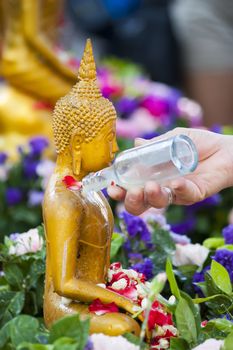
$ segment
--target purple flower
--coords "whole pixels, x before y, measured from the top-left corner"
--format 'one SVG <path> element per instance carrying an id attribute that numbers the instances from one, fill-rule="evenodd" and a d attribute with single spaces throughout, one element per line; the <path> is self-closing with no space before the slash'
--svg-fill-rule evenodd
<path id="1" fill-rule="evenodd" d="M 23 196 L 22 191 L 20 189 L 12 187 L 9 187 L 6 191 L 5 197 L 6 199 L 7 204 L 10 206 L 16 205 L 17 204 L 22 200 Z"/>
<path id="2" fill-rule="evenodd" d="M 137 263 L 130 267 L 140 273 L 143 273 L 146 277 L 146 279 L 151 279 L 153 276 L 153 263 L 151 259 L 150 258 L 146 258 L 141 262 Z"/>
<path id="3" fill-rule="evenodd" d="M 39 163 L 39 162 L 32 157 L 30 156 L 26 156 L 23 160 L 23 169 L 25 177 L 29 178 L 33 178 L 37 177 L 37 172 L 36 170 Z"/>
<path id="4" fill-rule="evenodd" d="M 136 99 L 132 99 L 127 97 L 123 97 L 117 102 L 116 107 L 117 110 L 119 114 L 126 115 L 128 115 L 132 113 L 138 106 L 138 101 Z"/>
<path id="5" fill-rule="evenodd" d="M 150 113 L 156 117 L 160 117 L 163 120 L 165 116 L 167 116 L 169 113 L 169 104 L 166 98 L 165 98 L 158 96 L 148 95 L 150 96 L 145 97 L 143 101 L 141 102 L 141 106 L 147 109 Z"/>
<path id="6" fill-rule="evenodd" d="M 174 242 L 178 244 L 185 245 L 191 243 L 191 242 L 190 238 L 185 235 L 178 234 L 173 232 L 170 232 L 170 235 Z"/>
<path id="7" fill-rule="evenodd" d="M 160 135 L 161 134 L 155 131 L 151 131 L 153 132 L 149 132 L 142 134 L 144 135 L 140 135 L 141 137 L 147 140 L 149 140 L 156 137 Z"/>
<path id="8" fill-rule="evenodd" d="M 42 201 L 43 201 L 44 193 L 41 191 L 31 190 L 30 192 L 29 190 L 28 198 L 28 202 L 29 206 L 36 206 L 41 205 Z"/>
<path id="9" fill-rule="evenodd" d="M 188 207 L 188 211 L 194 211 L 204 208 L 202 207 L 217 206 L 221 201 L 221 196 L 220 194 L 216 194 L 214 195 L 209 197 Z"/>
<path id="10" fill-rule="evenodd" d="M 94 348 L 93 344 L 90 338 L 89 338 L 85 346 L 84 350 L 93 350 Z"/>
<path id="11" fill-rule="evenodd" d="M 131 263 L 135 263 L 141 261 L 143 259 L 142 254 L 138 253 L 129 253 L 128 256 L 131 262 Z"/>
<path id="12" fill-rule="evenodd" d="M 227 226 L 222 230 L 222 234 L 225 240 L 225 244 L 233 244 L 233 224 L 231 224 Z"/>
<path id="13" fill-rule="evenodd" d="M 0 165 L 3 165 L 8 157 L 6 153 L 4 152 L 0 152 Z"/>
<path id="14" fill-rule="evenodd" d="M 131 238 L 135 238 L 137 237 L 144 241 L 145 243 L 149 243 L 151 240 L 151 235 L 147 226 L 145 222 L 139 217 L 132 215 L 125 211 L 124 212 L 120 214 L 120 219 L 121 217 L 124 221 L 125 222 L 128 233 Z"/>
<path id="15" fill-rule="evenodd" d="M 196 224 L 196 220 L 195 217 L 190 215 L 190 216 L 187 217 L 186 220 L 183 221 L 175 224 L 171 224 L 171 230 L 176 233 L 181 234 L 186 234 L 194 229 Z"/>
<path id="16" fill-rule="evenodd" d="M 44 149 L 48 147 L 49 143 L 47 139 L 45 137 L 41 136 L 37 136 L 37 137 L 32 138 L 29 140 L 29 144 L 31 152 L 30 151 L 31 155 L 36 156 L 40 156 Z"/>
<path id="17" fill-rule="evenodd" d="M 203 270 L 199 272 L 195 272 L 193 276 L 193 280 L 194 288 L 195 292 L 199 294 L 199 295 L 203 297 L 203 294 L 200 287 L 195 284 L 197 283 L 206 281 L 205 280 L 205 275 L 206 271 L 210 270 L 210 266 L 206 266 Z"/>
<path id="18" fill-rule="evenodd" d="M 231 281 L 233 282 L 233 251 L 230 251 L 226 249 L 219 249 L 219 251 L 218 249 L 213 257 L 212 255 L 212 259 L 216 261 L 225 267 L 228 272 L 230 276 Z"/>

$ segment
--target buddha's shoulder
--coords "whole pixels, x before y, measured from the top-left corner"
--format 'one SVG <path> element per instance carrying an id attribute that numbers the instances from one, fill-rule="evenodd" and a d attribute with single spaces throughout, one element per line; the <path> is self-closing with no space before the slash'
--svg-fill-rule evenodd
<path id="1" fill-rule="evenodd" d="M 76 192 L 75 193 L 66 188 L 61 179 L 55 176 L 52 176 L 49 182 L 45 192 L 44 201 L 44 205 L 51 205 L 55 207 L 56 208 L 57 206 L 62 207 L 62 206 L 73 207 L 77 208 L 82 206 L 82 202 L 83 200 L 81 195 L 78 191 Z"/>

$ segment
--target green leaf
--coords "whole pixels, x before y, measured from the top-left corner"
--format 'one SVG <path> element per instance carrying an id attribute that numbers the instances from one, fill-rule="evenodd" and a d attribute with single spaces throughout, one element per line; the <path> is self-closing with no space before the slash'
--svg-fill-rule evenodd
<path id="1" fill-rule="evenodd" d="M 37 319 L 31 316 L 27 315 L 20 315 L 16 317 L 11 321 L 11 327 L 10 334 L 11 340 L 13 345 L 16 346 L 23 342 L 36 342 L 36 337 L 35 339 L 36 334 L 39 330 L 39 323 Z"/>
<path id="2" fill-rule="evenodd" d="M 10 264 L 5 264 L 3 265 L 3 269 L 5 276 L 5 278 L 9 284 L 10 285 L 19 289 L 20 289 L 24 288 L 22 286 L 24 278 L 23 274 L 21 270 L 17 264 L 8 263 Z"/>
<path id="3" fill-rule="evenodd" d="M 145 343 L 141 343 L 141 342 L 140 338 L 135 335 L 131 333 L 126 333 L 124 334 L 123 335 L 124 339 L 125 338 L 131 343 L 135 345 L 140 345 L 140 350 L 144 350 L 148 349 L 147 344 Z"/>
<path id="4" fill-rule="evenodd" d="M 208 302 L 220 297 L 221 298 L 227 297 L 225 298 L 228 299 L 228 297 L 223 295 L 224 294 L 215 294 L 217 295 L 213 295 L 208 297 L 201 298 L 197 298 L 193 299 L 193 303 L 196 304 L 200 304 L 204 302 Z"/>
<path id="5" fill-rule="evenodd" d="M 170 348 L 168 349 L 173 350 L 189 350 L 190 348 L 190 347 L 186 340 L 181 338 L 171 338 L 170 343 Z"/>
<path id="6" fill-rule="evenodd" d="M 216 261 L 212 259 L 210 274 L 218 288 L 219 288 L 224 292 L 229 295 L 232 293 L 232 287 L 230 277 L 227 271 L 224 266 L 223 266 Z"/>
<path id="7" fill-rule="evenodd" d="M 0 325 L 3 325 L 21 312 L 23 308 L 24 304 L 25 297 L 24 292 L 20 292 L 6 291 L 4 290 L 0 292 Z"/>
<path id="8" fill-rule="evenodd" d="M 123 244 L 124 243 L 124 239 L 123 235 L 114 232 L 112 236 L 111 247 L 110 254 L 110 258 L 111 260 L 114 259 L 114 258 L 117 254 L 120 248 Z"/>
<path id="9" fill-rule="evenodd" d="M 217 248 L 217 250 L 226 249 L 232 251 L 233 249 L 233 245 L 232 244 L 230 245 L 223 245 Z"/>
<path id="10" fill-rule="evenodd" d="M 216 249 L 221 246 L 224 245 L 224 238 L 216 238 L 210 237 L 212 238 L 208 238 L 202 243 L 203 245 L 204 246 L 209 249 Z"/>
<path id="11" fill-rule="evenodd" d="M 233 338 L 233 332 L 231 332 L 227 337 L 224 342 L 224 344 L 222 350 L 232 350 Z"/>
<path id="12" fill-rule="evenodd" d="M 181 290 L 181 295 L 187 302 L 193 314 L 195 320 L 196 326 L 197 336 L 198 338 L 201 330 L 201 320 L 200 311 L 198 306 L 194 304 L 192 298 L 187 294 L 182 291 Z"/>
<path id="13" fill-rule="evenodd" d="M 175 247 L 174 241 L 173 241 L 169 232 L 165 230 L 160 228 L 157 224 L 153 222 L 149 222 L 149 224 L 152 228 L 153 229 L 152 234 L 152 241 L 156 248 L 154 250 L 149 256 L 152 260 L 154 264 L 154 267 L 153 272 L 156 276 L 159 272 L 163 272 L 165 270 L 167 258 L 171 258 L 174 253 L 176 248 Z"/>
<path id="14" fill-rule="evenodd" d="M 78 350 L 80 349 L 79 345 L 76 340 L 68 337 L 62 337 L 55 341 L 53 350 Z"/>
<path id="15" fill-rule="evenodd" d="M 18 346 L 17 346 L 16 350 L 52 350 L 54 349 L 53 345 L 34 344 L 25 342 L 23 343 Z"/>
<path id="16" fill-rule="evenodd" d="M 187 341 L 189 345 L 195 345 L 197 341 L 197 332 L 195 318 L 191 309 L 188 303 L 184 298 L 180 297 L 175 313 L 176 323 L 177 327 L 182 338 Z"/>
<path id="17" fill-rule="evenodd" d="M 216 284 L 213 278 L 208 271 L 206 274 L 205 272 L 205 276 L 206 292 L 206 296 L 210 296 L 218 294 L 224 294 L 224 293 Z"/>
<path id="18" fill-rule="evenodd" d="M 180 299 L 180 293 L 175 277 L 170 259 L 167 259 L 166 266 L 166 272 L 172 294 L 178 299 Z"/>
<path id="19" fill-rule="evenodd" d="M 219 318 L 208 321 L 208 322 L 204 329 L 205 333 L 207 331 L 213 330 L 216 331 L 216 329 L 218 330 L 226 335 L 231 334 L 229 333 L 233 332 L 233 325 L 232 321 L 227 320 L 227 319 L 222 318 Z"/>
<path id="20" fill-rule="evenodd" d="M 86 344 L 89 332 L 89 320 L 87 319 L 88 320 L 81 321 L 79 316 L 80 315 L 76 314 L 61 319 L 54 323 L 51 329 L 49 339 L 49 343 L 53 343 L 54 342 L 61 337 L 68 337 L 73 338 L 77 340 L 79 345 L 79 349 L 82 350 Z"/>

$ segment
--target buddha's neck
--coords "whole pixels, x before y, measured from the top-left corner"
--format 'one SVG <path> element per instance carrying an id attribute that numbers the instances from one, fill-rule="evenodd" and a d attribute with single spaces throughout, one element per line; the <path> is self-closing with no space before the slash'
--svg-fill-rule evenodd
<path id="1" fill-rule="evenodd" d="M 69 175 L 73 176 L 79 181 L 88 174 L 85 172 L 81 169 L 81 170 L 79 174 L 75 174 L 74 172 L 71 155 L 69 151 L 66 151 L 61 154 L 58 155 L 57 158 L 55 170 L 55 173 L 62 177 Z"/>

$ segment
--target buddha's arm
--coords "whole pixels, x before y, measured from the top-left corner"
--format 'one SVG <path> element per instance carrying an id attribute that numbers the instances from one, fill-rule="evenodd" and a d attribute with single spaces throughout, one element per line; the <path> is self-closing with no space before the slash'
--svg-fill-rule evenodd
<path id="1" fill-rule="evenodd" d="M 70 210 L 72 206 L 70 202 L 65 205 L 63 201 L 62 205 L 52 208 L 44 207 L 44 215 L 46 230 L 46 235 L 48 243 L 49 264 L 53 279 L 54 290 L 60 295 L 71 299 L 89 303 L 95 299 L 100 298 L 105 303 L 115 302 L 119 307 L 131 313 L 135 312 L 133 307 L 134 305 L 131 301 L 115 293 L 100 287 L 88 281 L 81 279 L 77 279 L 76 274 L 76 267 L 78 247 L 79 231 L 77 228 L 81 218 L 77 210 Z M 66 209 L 70 206 L 69 210 Z"/>
<path id="2" fill-rule="evenodd" d="M 55 54 L 52 50 L 48 42 L 46 42 L 46 38 L 40 33 L 38 19 L 39 21 L 39 11 L 38 0 L 33 1 L 29 0 L 22 0 L 23 5 L 22 9 L 23 13 L 23 23 L 24 33 L 25 37 L 30 45 L 43 57 L 61 74 L 73 84 L 77 79 L 74 72 L 66 66 L 57 58 Z"/>

